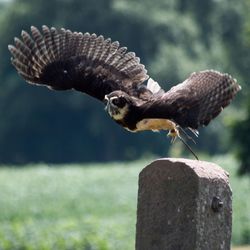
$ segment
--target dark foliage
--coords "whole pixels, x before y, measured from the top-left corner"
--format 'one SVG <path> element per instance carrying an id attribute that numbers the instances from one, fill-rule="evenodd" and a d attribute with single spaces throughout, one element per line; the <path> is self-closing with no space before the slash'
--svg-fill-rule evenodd
<path id="1" fill-rule="evenodd" d="M 193 71 L 202 70 L 209 68 L 229 72 L 244 83 L 250 77 L 246 64 L 249 60 L 243 40 L 244 21 L 247 14 L 245 1 L 238 2 L 236 7 L 234 2 L 229 0 L 217 1 L 180 0 L 176 1 L 126 0 L 82 0 L 66 1 L 53 0 L 49 1 L 14 0 L 0 5 L 0 22 L 1 26 L 0 35 L 0 82 L 1 86 L 0 99 L 0 163 L 23 163 L 44 161 L 49 162 L 68 162 L 130 160 L 149 154 L 165 156 L 169 148 L 169 142 L 162 133 L 144 133 L 132 134 L 117 126 L 105 113 L 101 104 L 86 96 L 71 91 L 61 92 L 53 92 L 45 88 L 27 85 L 16 73 L 10 62 L 10 55 L 7 49 L 7 45 L 13 43 L 13 37 L 18 36 L 23 28 L 28 30 L 31 25 L 40 26 L 44 24 L 50 26 L 63 27 L 79 31 L 101 34 L 118 41 L 130 50 L 136 52 L 148 69 L 150 76 L 156 80 L 166 89 L 171 87 L 167 82 L 177 83 L 183 80 Z M 212 125 L 203 131 L 198 143 L 198 150 L 213 153 L 226 152 L 229 148 L 229 144 L 223 143 L 221 139 L 228 137 L 228 129 L 214 130 Z M 219 143 L 211 143 L 211 138 L 215 138 Z"/>

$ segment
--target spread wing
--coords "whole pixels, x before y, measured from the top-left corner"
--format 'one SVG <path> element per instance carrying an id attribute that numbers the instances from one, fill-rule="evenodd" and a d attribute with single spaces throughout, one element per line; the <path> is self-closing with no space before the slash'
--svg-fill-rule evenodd
<path id="1" fill-rule="evenodd" d="M 184 82 L 173 87 L 169 91 L 162 95 L 160 99 L 143 104 L 143 118 L 164 118 L 172 120 L 183 128 L 187 127 L 189 128 L 196 129 L 200 126 L 205 126 L 223 110 L 229 104 L 236 94 L 241 88 L 233 78 L 227 74 L 223 74 L 219 72 L 211 70 L 207 70 L 205 71 L 197 72 L 190 75 Z"/>
<path id="2" fill-rule="evenodd" d="M 141 83 L 145 81 L 148 77 L 144 65 L 140 64 L 140 59 L 132 52 L 126 53 L 127 47 L 120 47 L 117 41 L 112 43 L 110 39 L 106 39 L 102 36 L 98 36 L 95 34 L 71 32 L 70 30 L 50 28 L 46 26 L 42 26 L 42 33 L 37 28 L 32 26 L 30 35 L 23 30 L 21 34 L 21 39 L 15 37 L 15 46 L 11 45 L 8 47 L 13 56 L 11 60 L 20 75 L 29 83 L 34 84 L 45 85 L 51 89 L 60 90 L 74 89 L 88 94 L 102 101 L 105 95 L 115 90 L 121 90 L 131 94 L 136 89 L 140 89 Z M 141 87 L 141 92 L 145 92 L 145 88 Z"/>

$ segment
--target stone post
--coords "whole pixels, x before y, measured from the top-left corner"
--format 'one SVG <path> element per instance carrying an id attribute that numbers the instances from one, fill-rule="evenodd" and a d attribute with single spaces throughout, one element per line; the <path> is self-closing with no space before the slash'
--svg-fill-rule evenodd
<path id="1" fill-rule="evenodd" d="M 232 223 L 232 193 L 228 181 L 228 174 L 220 167 L 215 164 L 203 161 L 182 159 L 167 158 L 157 160 L 152 163 L 143 169 L 139 176 L 139 183 L 136 234 L 136 250 L 230 250 L 230 246 Z"/>

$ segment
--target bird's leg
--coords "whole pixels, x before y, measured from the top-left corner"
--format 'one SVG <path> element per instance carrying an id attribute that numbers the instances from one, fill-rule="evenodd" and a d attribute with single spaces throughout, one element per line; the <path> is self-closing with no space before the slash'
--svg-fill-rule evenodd
<path id="1" fill-rule="evenodd" d="M 191 140 L 194 144 L 196 144 L 195 140 L 189 135 L 187 133 L 182 127 L 178 126 L 178 130 L 179 128 L 181 132 L 185 135 L 187 139 Z M 194 135 L 199 136 L 197 134 Z M 191 131 L 193 132 L 192 129 Z"/>
<path id="2" fill-rule="evenodd" d="M 199 160 L 197 155 L 196 155 L 192 149 L 185 141 L 181 136 L 178 136 L 178 137 L 185 146 L 193 155 L 197 160 Z"/>
<path id="3" fill-rule="evenodd" d="M 173 129 L 169 130 L 168 136 L 172 137 L 171 139 L 171 143 L 174 143 L 177 137 L 180 139 L 180 140 L 185 146 L 193 155 L 197 160 L 199 160 L 197 156 L 192 149 L 185 141 L 180 135 L 179 130 L 176 128 L 171 128 Z"/>
<path id="4" fill-rule="evenodd" d="M 174 128 L 170 129 L 168 134 L 166 135 L 170 137 L 171 137 L 171 143 L 174 143 L 176 139 L 176 138 L 180 136 L 179 134 L 179 130 L 177 128 Z"/>

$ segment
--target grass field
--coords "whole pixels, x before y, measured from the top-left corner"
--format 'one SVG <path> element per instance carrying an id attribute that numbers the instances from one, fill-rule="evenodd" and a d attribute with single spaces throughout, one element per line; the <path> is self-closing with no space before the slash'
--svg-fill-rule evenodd
<path id="1" fill-rule="evenodd" d="M 138 173 L 149 161 L 141 161 L 126 164 L 122 163 L 88 165 L 50 166 L 44 165 L 26 166 L 22 168 L 0 168 L 0 249 L 7 250 L 61 250 L 65 249 L 98 250 L 134 250 L 135 221 Z M 211 160 L 228 170 L 231 175 L 231 185 L 234 193 L 233 204 L 234 209 L 233 228 L 233 243 L 237 245 L 250 244 L 250 201 L 249 196 L 250 180 L 245 177 L 240 179 L 235 177 L 236 163 L 232 157 L 218 157 Z M 249 250 L 249 247 L 237 250 Z"/>
<path id="2" fill-rule="evenodd" d="M 231 250 L 250 250 L 250 246 L 242 246 L 240 247 L 235 247 Z"/>

